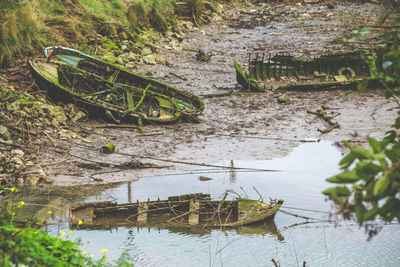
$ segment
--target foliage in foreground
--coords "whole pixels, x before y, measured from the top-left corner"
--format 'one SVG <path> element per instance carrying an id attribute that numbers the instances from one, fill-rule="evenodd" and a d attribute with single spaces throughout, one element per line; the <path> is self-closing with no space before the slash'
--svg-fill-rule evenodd
<path id="1" fill-rule="evenodd" d="M 350 151 L 340 162 L 340 166 L 343 171 L 339 174 L 327 179 L 330 183 L 337 183 L 342 185 L 326 189 L 323 193 L 331 198 L 339 208 L 338 213 L 343 214 L 346 219 L 350 219 L 354 213 L 357 221 L 361 225 L 378 217 L 387 222 L 391 222 L 396 219 L 400 223 L 400 124 L 400 111 L 395 122 L 382 140 L 378 140 L 371 137 L 367 138 L 369 148 L 355 147 L 348 143 L 344 144 Z M 381 23 L 385 23 L 388 30 L 383 33 L 382 37 L 386 45 L 385 49 L 371 49 L 371 55 L 367 58 L 372 64 L 378 53 L 383 53 L 384 60 L 381 66 L 377 66 L 376 75 L 382 86 L 386 88 L 385 97 L 394 99 L 400 108 L 400 66 L 400 32 L 397 27 L 400 23 L 399 5 L 395 6 L 398 1 L 393 1 L 393 7 L 396 12 L 382 17 Z"/>
<path id="2" fill-rule="evenodd" d="M 80 243 L 62 239 L 62 236 L 66 234 L 61 232 L 60 236 L 56 237 L 50 235 L 42 230 L 31 227 L 32 221 L 27 221 L 24 227 L 17 227 L 14 222 L 15 210 L 24 205 L 23 201 L 19 202 L 17 206 L 13 208 L 11 200 L 2 202 L 4 206 L 0 208 L 0 266 L 20 266 L 20 265 L 35 266 L 114 266 L 104 261 L 106 260 L 105 254 L 101 260 L 95 261 L 90 256 L 84 253 L 79 249 Z M 133 266 L 129 261 L 129 255 L 123 254 L 120 259 L 116 262 L 116 266 Z M 8 189 L 0 188 L 0 194 L 15 192 L 15 188 Z"/>

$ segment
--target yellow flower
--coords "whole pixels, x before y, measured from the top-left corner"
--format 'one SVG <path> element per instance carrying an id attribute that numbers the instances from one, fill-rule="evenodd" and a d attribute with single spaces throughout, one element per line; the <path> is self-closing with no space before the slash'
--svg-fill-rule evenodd
<path id="1" fill-rule="evenodd" d="M 65 234 L 65 232 L 63 231 L 58 232 L 60 233 L 60 234 L 62 238 Z"/>
<path id="2" fill-rule="evenodd" d="M 52 211 L 50 210 L 49 209 L 48 214 L 52 214 Z"/>
<path id="3" fill-rule="evenodd" d="M 9 190 L 12 192 L 13 192 L 17 190 L 15 187 L 13 187 Z"/>
<path id="4" fill-rule="evenodd" d="M 19 203 L 18 201 L 18 207 L 22 207 L 25 203 L 24 201 L 20 201 Z"/>
<path id="5" fill-rule="evenodd" d="M 78 225 L 84 224 L 83 223 L 83 221 L 81 220 L 79 220 Z"/>
<path id="6" fill-rule="evenodd" d="M 107 251 L 107 249 L 102 249 L 101 251 L 102 253 L 106 253 Z"/>
<path id="7" fill-rule="evenodd" d="M 74 231 L 72 230 L 70 230 L 69 233 L 70 234 Z"/>

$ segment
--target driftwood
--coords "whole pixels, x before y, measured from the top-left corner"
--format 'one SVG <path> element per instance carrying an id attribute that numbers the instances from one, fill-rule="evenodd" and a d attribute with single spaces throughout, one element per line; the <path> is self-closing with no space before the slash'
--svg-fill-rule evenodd
<path id="1" fill-rule="evenodd" d="M 324 130 L 322 130 L 318 128 L 317 130 L 322 133 L 327 133 L 336 128 L 339 128 L 340 126 L 338 123 L 333 121 L 331 116 L 330 118 L 322 107 L 321 109 L 317 109 L 316 111 L 308 110 L 307 109 L 307 113 L 316 115 L 317 116 L 321 118 L 325 121 L 330 125 L 330 127 Z"/>

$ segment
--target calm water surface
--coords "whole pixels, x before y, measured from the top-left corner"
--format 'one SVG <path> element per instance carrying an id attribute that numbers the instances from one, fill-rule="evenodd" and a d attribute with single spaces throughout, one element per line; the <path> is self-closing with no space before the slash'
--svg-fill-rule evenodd
<path id="1" fill-rule="evenodd" d="M 399 224 L 383 225 L 378 235 L 368 242 L 364 229 L 347 222 L 328 222 L 332 209 L 331 202 L 326 200 L 321 191 L 330 186 L 324 179 L 338 172 L 338 163 L 342 154 L 329 142 L 304 144 L 298 147 L 287 157 L 262 161 L 233 161 L 218 163 L 254 169 L 275 169 L 281 172 L 270 172 L 251 170 L 224 171 L 207 168 L 195 169 L 183 174 L 174 174 L 149 178 L 134 182 L 126 183 L 104 191 L 99 194 L 87 197 L 85 201 L 115 200 L 119 203 L 125 203 L 130 201 L 164 199 L 172 195 L 202 192 L 211 194 L 212 198 L 221 198 L 226 190 L 231 190 L 249 198 L 260 198 L 254 187 L 269 203 L 269 197 L 285 199 L 283 211 L 311 218 L 307 219 L 280 212 L 276 216 L 274 221 L 261 227 L 244 227 L 236 229 L 222 230 L 181 229 L 129 228 L 120 227 L 107 230 L 74 230 L 69 239 L 81 238 L 84 244 L 83 249 L 98 259 L 102 256 L 101 249 L 108 249 L 106 255 L 109 260 L 117 259 L 123 251 L 130 254 L 136 266 L 273 266 L 271 258 L 278 259 L 282 266 L 302 266 L 304 260 L 310 266 L 400 266 L 400 228 Z M 61 229 L 68 232 L 68 225 L 55 225 L 48 228 L 49 232 L 56 235 Z M 197 178 L 201 175 L 206 176 L 213 179 L 208 181 L 201 181 Z M 322 211 L 316 212 L 292 209 L 298 208 Z"/>

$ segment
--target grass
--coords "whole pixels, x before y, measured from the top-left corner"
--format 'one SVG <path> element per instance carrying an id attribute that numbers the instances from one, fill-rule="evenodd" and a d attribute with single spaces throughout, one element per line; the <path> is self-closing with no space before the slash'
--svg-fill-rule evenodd
<path id="1" fill-rule="evenodd" d="M 40 54 L 45 46 L 54 45 L 63 45 L 84 50 L 98 40 L 105 40 L 101 37 L 118 39 L 118 36 L 132 36 L 132 33 L 140 32 L 144 29 L 151 28 L 163 33 L 174 23 L 176 10 L 175 2 L 171 0 L 113 0 L 109 1 L 97 0 L 44 0 L 28 1 L 23 3 L 18 0 L 0 1 L 0 67 L 7 67 L 14 59 Z"/>

